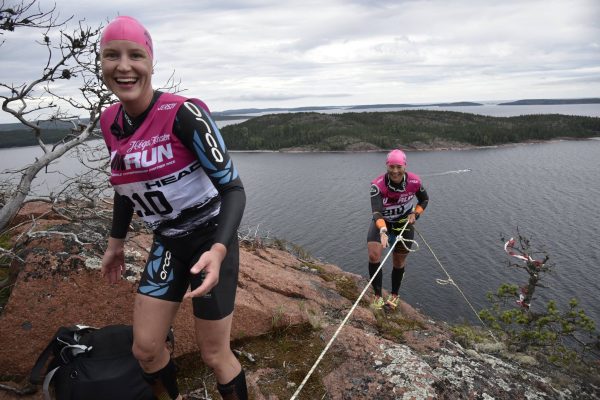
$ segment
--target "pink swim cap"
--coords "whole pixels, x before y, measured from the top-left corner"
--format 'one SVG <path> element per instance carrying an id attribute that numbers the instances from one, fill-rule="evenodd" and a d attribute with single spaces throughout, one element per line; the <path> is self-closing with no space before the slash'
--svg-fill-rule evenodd
<path id="1" fill-rule="evenodd" d="M 406 166 L 406 156 L 404 152 L 400 150 L 396 149 L 390 152 L 387 156 L 386 164 L 389 165 L 399 165 Z"/>
<path id="2" fill-rule="evenodd" d="M 145 48 L 150 58 L 153 58 L 153 51 L 152 40 L 150 35 L 143 25 L 133 18 L 128 16 L 118 16 L 106 26 L 102 34 L 100 44 L 101 48 L 110 41 L 115 40 L 124 40 L 133 42 L 140 45 Z"/>

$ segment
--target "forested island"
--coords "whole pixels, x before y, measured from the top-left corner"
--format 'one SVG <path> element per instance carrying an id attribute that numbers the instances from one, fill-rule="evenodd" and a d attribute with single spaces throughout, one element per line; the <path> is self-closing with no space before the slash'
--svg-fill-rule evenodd
<path id="1" fill-rule="evenodd" d="M 507 105 L 554 105 L 577 104 L 596 104 L 600 103 L 600 98 L 584 98 L 582 99 L 528 99 L 515 101 L 511 102 L 507 102 L 499 103 L 500 106 Z"/>
<path id="2" fill-rule="evenodd" d="M 532 141 L 540 141 L 558 138 L 587 138 L 600 136 L 600 118 L 557 114 L 546 114 L 509 117 L 492 117 L 468 113 L 419 109 L 388 112 L 355 112 L 339 113 L 297 112 L 270 114 L 249 119 L 242 123 L 223 127 L 221 131 L 230 150 L 300 151 L 361 151 L 385 149 L 400 147 L 408 149 L 425 149 L 451 147 L 486 146 Z M 0 129 L 0 148 L 37 145 L 37 141 L 32 133 L 17 124 L 12 124 Z M 46 126 L 42 134 L 45 143 L 55 143 L 61 140 L 69 140 L 69 125 L 58 126 Z M 241 118 L 233 115 L 224 116 L 218 115 L 217 120 Z M 99 134 L 91 138 L 100 138 Z"/>
<path id="3" fill-rule="evenodd" d="M 320 151 L 353 151 L 387 149 L 396 147 L 422 149 L 450 146 L 454 147 L 487 146 L 530 141 L 541 141 L 559 138 L 587 138 L 600 136 L 600 118 L 557 114 L 530 115 L 511 117 L 492 117 L 459 112 L 420 110 L 405 110 L 393 112 L 370 112 L 334 114 L 326 114 L 311 112 L 266 115 L 250 119 L 242 123 L 223 127 L 221 131 L 230 150 L 260 150 L 283 151 L 287 150 Z"/>

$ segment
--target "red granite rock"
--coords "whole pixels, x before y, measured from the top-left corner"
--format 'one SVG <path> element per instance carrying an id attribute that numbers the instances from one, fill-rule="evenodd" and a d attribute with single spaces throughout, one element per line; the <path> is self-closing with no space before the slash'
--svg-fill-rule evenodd
<path id="1" fill-rule="evenodd" d="M 130 324 L 138 276 L 151 244 L 151 235 L 133 232 L 126 245 L 127 277 L 111 286 L 100 276 L 99 266 L 105 238 L 75 221 L 69 221 L 48 212 L 48 205 L 28 205 L 17 219 L 23 224 L 11 232 L 21 238 L 20 254 L 25 263 L 13 262 L 11 275 L 16 278 L 10 298 L 0 317 L 0 376 L 4 384 L 23 388 L 26 377 L 39 354 L 60 326 L 79 323 L 95 326 L 123 323 Z M 328 356 L 336 359 L 336 367 L 320 377 L 330 399 L 463 398 L 480 398 L 485 393 L 489 398 L 510 399 L 531 396 L 542 398 L 566 398 L 581 394 L 600 395 L 597 387 L 584 382 L 570 381 L 568 391 L 554 386 L 545 378 L 488 354 L 465 349 L 451 340 L 451 335 L 444 325 L 427 319 L 402 301 L 399 316 L 413 323 L 416 328 L 403 331 L 401 340 L 388 340 L 380 333 L 373 312 L 364 306 L 357 307 L 329 350 Z M 334 266 L 319 263 L 318 270 L 287 252 L 269 248 L 241 248 L 239 280 L 231 339 L 242 339 L 260 336 L 280 326 L 290 327 L 309 323 L 316 327 L 325 347 L 353 303 L 340 294 L 336 282 L 354 282 L 361 291 L 367 281 Z M 196 352 L 191 304 L 184 300 L 174 324 L 176 342 L 175 357 Z M 259 383 L 263 377 L 277 374 L 276 370 L 249 367 L 246 371 L 249 388 L 255 399 L 278 399 L 273 394 L 264 392 Z M 40 393 L 21 397 L 0 389 L 0 400 L 41 398 Z M 27 238 L 27 232 L 45 230 L 52 226 L 62 232 Z M 27 222 L 32 216 L 46 216 L 33 225 Z M 289 356 L 292 362 L 304 354 L 294 354 Z M 287 382 L 292 388 L 300 382 Z M 311 393 L 304 393 L 303 398 L 311 398 Z"/>

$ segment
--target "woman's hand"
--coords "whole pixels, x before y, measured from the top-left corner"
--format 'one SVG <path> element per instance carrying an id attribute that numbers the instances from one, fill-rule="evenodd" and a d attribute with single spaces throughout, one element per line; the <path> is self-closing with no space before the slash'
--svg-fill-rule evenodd
<path id="1" fill-rule="evenodd" d="M 214 243 L 210 250 L 202 254 L 199 259 L 190 270 L 192 274 L 204 273 L 204 278 L 202 284 L 194 290 L 185 294 L 184 298 L 202 297 L 218 284 L 219 280 L 219 274 L 221 265 L 226 255 L 227 251 L 226 247 L 220 243 Z"/>
<path id="2" fill-rule="evenodd" d="M 386 232 L 380 232 L 380 240 L 383 248 L 387 248 L 389 244 L 388 243 L 388 236 Z"/>
<path id="3" fill-rule="evenodd" d="M 416 220 L 416 215 L 414 212 L 408 215 L 408 223 L 410 224 L 414 224 Z"/>
<path id="4" fill-rule="evenodd" d="M 109 236 L 108 245 L 103 257 L 102 262 L 101 271 L 103 276 L 106 277 L 107 281 L 112 284 L 118 282 L 125 271 L 124 250 L 124 239 L 116 239 Z"/>

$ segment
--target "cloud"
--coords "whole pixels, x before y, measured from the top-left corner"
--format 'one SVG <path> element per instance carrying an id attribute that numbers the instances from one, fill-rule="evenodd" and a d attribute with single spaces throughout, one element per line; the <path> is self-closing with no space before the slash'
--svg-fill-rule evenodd
<path id="1" fill-rule="evenodd" d="M 255 107 L 427 102 L 508 99 L 534 97 L 600 97 L 600 87 L 594 68 L 600 64 L 600 3 L 594 0 L 492 0 L 483 2 L 471 0 L 442 1 L 298 0 L 208 1 L 108 0 L 87 5 L 75 0 L 63 0 L 57 5 L 63 16 L 74 13 L 74 22 L 84 19 L 90 26 L 103 23 L 117 15 L 132 15 L 144 23 L 152 34 L 156 52 L 155 85 L 159 86 L 174 72 L 189 95 L 201 97 L 215 110 Z M 1 49 L 3 56 L 0 60 L 3 79 L 25 80 L 39 70 L 40 54 L 34 51 L 29 33 L 18 31 L 19 40 L 8 39 Z"/>
<path id="2" fill-rule="evenodd" d="M 245 102 L 266 101 L 298 100 L 310 98 L 324 98 L 322 99 L 334 98 L 338 99 L 341 98 L 350 97 L 353 95 L 350 93 L 336 93 L 316 94 L 309 93 L 305 94 L 301 94 L 271 93 L 263 93 L 265 94 L 245 95 L 226 97 L 222 100 L 240 100 Z"/>

